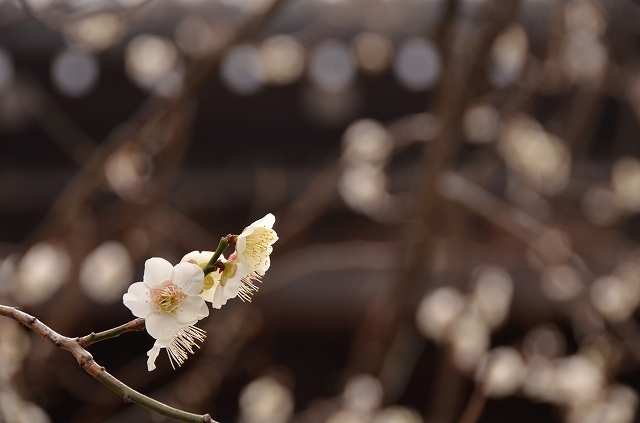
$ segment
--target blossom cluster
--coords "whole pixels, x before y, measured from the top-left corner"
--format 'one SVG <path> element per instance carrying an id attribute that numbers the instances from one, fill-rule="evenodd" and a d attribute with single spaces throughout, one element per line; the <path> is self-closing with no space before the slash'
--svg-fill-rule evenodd
<path id="1" fill-rule="evenodd" d="M 268 214 L 244 229 L 240 235 L 227 237 L 235 246 L 235 250 L 227 259 L 220 252 L 215 263 L 211 263 L 216 253 L 209 251 L 194 251 L 184 256 L 179 264 L 174 266 L 163 258 L 153 257 L 146 261 L 142 282 L 137 282 L 131 285 L 123 297 L 124 305 L 129 308 L 136 317 L 144 318 L 147 332 L 157 341 L 148 353 L 148 371 L 155 370 L 155 361 L 161 349 L 166 348 L 172 367 L 174 362 L 181 366 L 188 357 L 188 353 L 192 353 L 197 341 L 202 342 L 206 336 L 205 331 L 193 325 L 210 314 L 206 302 L 210 302 L 213 308 L 220 309 L 230 299 L 238 296 L 245 301 L 250 301 L 252 295 L 259 289 L 255 282 L 261 282 L 263 276 L 270 266 L 270 255 L 273 249 L 272 245 L 279 239 L 273 228 L 275 221 L 273 214 Z"/>

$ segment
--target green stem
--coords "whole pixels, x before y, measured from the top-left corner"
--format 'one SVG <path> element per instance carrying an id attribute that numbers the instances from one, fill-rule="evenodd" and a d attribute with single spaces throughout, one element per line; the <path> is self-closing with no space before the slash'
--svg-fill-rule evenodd
<path id="1" fill-rule="evenodd" d="M 98 333 L 92 333 L 86 336 L 77 338 L 76 340 L 78 344 L 84 348 L 94 343 L 104 340 L 116 337 L 124 333 L 132 331 L 141 331 L 145 329 L 145 320 L 142 318 L 137 318 L 123 325 Z"/>
<path id="2" fill-rule="evenodd" d="M 230 244 L 228 240 L 229 236 L 221 238 L 221 239 L 219 244 L 217 248 L 212 257 L 207 264 L 203 269 L 204 275 L 206 276 L 210 273 L 216 269 L 216 263 L 221 255 L 224 251 Z"/>
<path id="3" fill-rule="evenodd" d="M 171 407 L 163 403 L 146 396 L 131 388 L 115 378 L 102 368 L 100 372 L 94 377 L 99 381 L 123 398 L 127 402 L 131 402 L 149 409 L 157 413 L 175 420 L 190 423 L 213 423 L 215 422 L 208 414 L 200 415 L 187 412 Z"/>

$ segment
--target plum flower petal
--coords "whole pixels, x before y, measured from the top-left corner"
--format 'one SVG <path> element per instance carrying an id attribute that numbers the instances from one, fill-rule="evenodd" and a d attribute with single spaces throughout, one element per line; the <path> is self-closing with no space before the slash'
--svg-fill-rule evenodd
<path id="1" fill-rule="evenodd" d="M 217 284 L 211 295 L 207 296 L 205 299 L 211 302 L 213 308 L 219 309 L 226 304 L 228 300 L 237 296 L 239 292 L 241 283 L 241 273 L 238 273 L 238 269 L 236 265 L 230 264 L 224 264 L 227 266 L 234 266 L 234 274 L 230 277 L 225 276 L 223 271 L 221 283 Z M 222 283 L 224 280 L 224 286 Z"/>
<path id="2" fill-rule="evenodd" d="M 232 278 L 223 286 L 219 286 L 214 293 L 213 298 L 211 302 L 213 308 L 219 309 L 226 304 L 228 300 L 237 296 L 239 291 L 241 280 L 238 278 Z"/>
<path id="3" fill-rule="evenodd" d="M 181 261 L 196 264 L 201 268 L 204 269 L 215 253 L 212 251 L 192 251 L 184 256 Z M 216 269 L 214 271 L 205 276 L 204 291 L 200 293 L 206 300 L 207 295 L 213 295 L 213 292 L 206 294 L 208 290 L 212 289 L 220 280 L 220 274 Z M 222 253 L 219 258 L 220 261 L 225 261 L 225 257 Z"/>
<path id="4" fill-rule="evenodd" d="M 166 347 L 160 345 L 159 341 L 156 341 L 151 349 L 147 352 L 148 358 L 147 362 L 148 370 L 149 371 L 155 370 L 156 367 L 155 362 L 158 356 L 161 349 Z"/>
<path id="5" fill-rule="evenodd" d="M 230 256 L 230 260 L 221 260 L 225 270 L 220 273 L 216 270 L 207 276 L 213 276 L 214 280 L 212 287 L 203 291 L 200 295 L 204 300 L 210 302 L 215 309 L 220 309 L 230 299 L 240 295 L 244 301 L 250 301 L 250 294 L 257 291 L 257 287 L 251 283 L 251 286 L 247 284 L 252 281 L 260 279 L 261 277 L 241 263 L 237 262 L 237 255 Z"/>
<path id="6" fill-rule="evenodd" d="M 176 317 L 178 321 L 186 325 L 191 325 L 201 319 L 209 315 L 209 310 L 202 298 L 196 294 L 188 297 L 183 301 L 178 309 L 176 309 Z"/>
<path id="7" fill-rule="evenodd" d="M 205 276 L 204 288 L 199 295 L 206 301 L 213 302 L 214 294 L 221 281 L 221 273 L 217 270 L 214 271 Z M 192 251 L 184 256 L 181 260 L 181 262 L 186 262 L 196 264 L 201 268 L 203 268 L 208 264 L 214 253 L 213 251 Z M 224 255 L 220 255 L 219 260 L 223 262 L 226 262 Z M 220 308 L 219 306 L 213 308 Z"/>
<path id="8" fill-rule="evenodd" d="M 124 294 L 123 299 L 124 304 L 131 310 L 134 316 L 142 318 L 145 318 L 153 312 L 150 302 L 149 294 L 149 290 L 143 282 L 136 282 L 131 285 L 126 293 Z"/>
<path id="9" fill-rule="evenodd" d="M 184 256 L 181 260 L 181 262 L 187 262 L 191 263 L 196 264 L 202 268 L 204 268 L 209 261 L 212 257 L 214 253 L 213 251 L 192 251 Z M 221 256 L 221 260 L 225 257 Z"/>
<path id="10" fill-rule="evenodd" d="M 212 305 L 215 308 L 219 308 L 226 303 L 228 299 L 238 296 L 244 301 L 251 302 L 252 295 L 257 292 L 259 288 L 254 282 L 262 282 L 262 275 L 253 271 L 242 263 L 237 262 L 226 262 L 224 266 L 234 270 L 231 272 L 223 272 L 220 286 L 216 288 L 213 296 Z M 235 259 L 234 254 L 230 257 Z"/>
<path id="11" fill-rule="evenodd" d="M 145 326 L 148 333 L 155 339 L 163 341 L 169 341 L 174 337 L 181 328 L 185 326 L 185 323 L 180 322 L 177 318 L 167 313 L 151 313 L 145 320 Z"/>
<path id="12" fill-rule="evenodd" d="M 148 259 L 145 263 L 145 268 L 143 277 L 143 281 L 146 286 L 150 288 L 159 285 L 163 282 L 171 279 L 171 275 L 173 271 L 173 266 L 167 260 L 156 257 Z"/>
<path id="13" fill-rule="evenodd" d="M 178 263 L 173 269 L 173 280 L 175 284 L 182 287 L 182 292 L 188 295 L 198 295 L 202 290 L 204 282 L 204 275 L 201 268 L 194 266 L 190 263 Z"/>
<path id="14" fill-rule="evenodd" d="M 251 272 L 256 272 L 263 276 L 270 266 L 270 255 L 273 250 L 272 245 L 279 239 L 276 233 L 272 228 L 275 222 L 275 216 L 270 213 L 264 217 L 256 221 L 243 230 L 236 240 L 236 252 L 238 261 L 250 269 Z"/>
<path id="15" fill-rule="evenodd" d="M 204 290 L 199 294 L 201 298 L 208 302 L 213 302 L 214 297 L 217 289 L 217 285 L 215 284 L 209 289 Z M 214 308 L 218 308 L 220 307 L 216 307 Z"/>

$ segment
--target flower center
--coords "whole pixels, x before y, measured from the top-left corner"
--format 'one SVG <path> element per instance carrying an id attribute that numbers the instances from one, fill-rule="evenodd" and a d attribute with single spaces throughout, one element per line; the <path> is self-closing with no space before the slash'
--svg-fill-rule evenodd
<path id="1" fill-rule="evenodd" d="M 276 240 L 272 231 L 265 228 L 255 228 L 254 232 L 251 235 L 247 236 L 246 248 L 244 255 L 252 266 L 257 267 L 264 262 L 271 252 L 272 248 L 271 246 Z"/>
<path id="2" fill-rule="evenodd" d="M 181 287 L 177 286 L 171 280 L 167 280 L 159 287 L 151 289 L 151 297 L 155 304 L 158 311 L 164 311 L 168 313 L 173 313 L 180 304 L 187 296 L 187 295 L 183 293 Z"/>

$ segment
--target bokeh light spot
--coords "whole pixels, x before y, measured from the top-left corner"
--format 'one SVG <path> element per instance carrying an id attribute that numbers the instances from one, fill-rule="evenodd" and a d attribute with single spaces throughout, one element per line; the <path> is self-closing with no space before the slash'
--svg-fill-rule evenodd
<path id="1" fill-rule="evenodd" d="M 221 76 L 226 85 L 233 91 L 242 95 L 250 95 L 256 93 L 262 88 L 264 80 L 264 71 L 259 51 L 255 46 L 246 44 L 233 48 L 224 58 L 221 65 Z"/>
<path id="2" fill-rule="evenodd" d="M 413 91 L 422 91 L 431 88 L 437 81 L 440 75 L 442 66 L 439 52 L 432 42 L 422 38 L 411 38 L 403 43 L 395 59 L 393 67 L 394 73 L 399 82 L 406 88 Z"/>
<path id="3" fill-rule="evenodd" d="M 55 87 L 63 94 L 70 97 L 80 97 L 86 94 L 93 89 L 97 82 L 99 77 L 99 65 L 97 59 L 93 56 L 79 51 L 69 50 L 64 50 L 56 56 L 52 64 L 51 71 L 51 76 Z"/>

